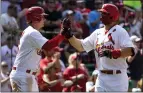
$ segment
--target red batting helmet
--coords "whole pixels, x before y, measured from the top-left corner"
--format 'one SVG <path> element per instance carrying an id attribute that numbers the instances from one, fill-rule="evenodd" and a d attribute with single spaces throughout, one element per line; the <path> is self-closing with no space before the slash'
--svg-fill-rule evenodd
<path id="1" fill-rule="evenodd" d="M 26 19 L 28 23 L 32 22 L 33 21 L 41 21 L 41 20 L 43 16 L 47 16 L 48 14 L 45 13 L 43 8 L 38 6 L 36 6 L 29 8 L 26 12 Z"/>
<path id="2" fill-rule="evenodd" d="M 112 20 L 113 21 L 117 21 L 119 18 L 119 11 L 117 7 L 115 5 L 111 4 L 104 4 L 100 10 L 98 11 L 104 12 L 109 14 L 109 15 Z M 111 20 L 110 19 L 110 21 L 111 21 Z"/>

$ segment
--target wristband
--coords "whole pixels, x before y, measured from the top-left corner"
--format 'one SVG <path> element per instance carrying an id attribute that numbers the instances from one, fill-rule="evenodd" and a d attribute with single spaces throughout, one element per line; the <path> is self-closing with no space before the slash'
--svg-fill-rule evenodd
<path id="1" fill-rule="evenodd" d="M 117 50 L 111 50 L 111 54 L 114 59 L 116 59 L 120 57 L 121 55 L 121 50 L 119 49 L 115 49 Z"/>

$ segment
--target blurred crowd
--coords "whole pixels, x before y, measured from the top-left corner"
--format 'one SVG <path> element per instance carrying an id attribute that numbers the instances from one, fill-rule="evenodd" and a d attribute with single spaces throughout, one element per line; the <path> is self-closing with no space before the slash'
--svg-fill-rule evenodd
<path id="1" fill-rule="evenodd" d="M 120 12 L 120 18 L 118 24 L 122 26 L 129 34 L 130 38 L 135 46 L 136 54 L 134 57 L 128 57 L 126 60 L 128 64 L 129 87 L 129 91 L 143 91 L 143 8 L 142 4 L 143 4 L 142 0 L 138 1 L 133 0 L 129 2 L 132 3 L 137 7 L 132 6 L 126 2 L 122 0 L 1 0 L 1 14 L 0 18 L 1 44 L 1 91 L 6 92 L 10 92 L 11 88 L 9 80 L 9 74 L 12 68 L 16 55 L 18 52 L 18 47 L 19 39 L 21 35 L 23 30 L 28 26 L 26 22 L 25 13 L 28 8 L 32 6 L 39 6 L 43 7 L 48 16 L 44 18 L 46 18 L 45 24 L 41 32 L 47 39 L 50 39 L 60 32 L 61 23 L 63 18 L 67 17 L 70 19 L 72 26 L 72 30 L 74 34 L 77 38 L 85 38 L 91 34 L 95 30 L 104 26 L 100 20 L 100 12 L 97 11 L 100 9 L 104 3 L 111 3 L 115 4 L 118 8 Z M 67 40 L 65 40 L 59 46 L 54 48 L 48 52 L 47 56 L 42 56 L 40 63 L 39 70 L 36 75 L 37 75 L 37 79 L 39 86 L 40 92 L 78 92 L 94 92 L 94 86 L 96 79 L 98 75 L 98 71 L 96 69 L 96 64 L 95 57 L 93 51 L 87 53 L 85 52 L 79 53 L 69 44 Z M 89 72 L 88 69 L 87 64 L 92 64 L 94 68 L 92 72 Z"/>

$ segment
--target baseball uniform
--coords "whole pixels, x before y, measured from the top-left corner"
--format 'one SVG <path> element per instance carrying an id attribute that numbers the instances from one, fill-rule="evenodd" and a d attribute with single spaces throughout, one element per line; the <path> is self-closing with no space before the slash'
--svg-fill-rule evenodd
<path id="1" fill-rule="evenodd" d="M 105 56 L 102 57 L 98 56 L 98 52 L 102 50 L 122 49 L 128 47 L 133 47 L 133 45 L 126 30 L 124 30 L 121 26 L 117 25 L 114 25 L 106 34 L 105 32 L 105 28 L 98 29 L 91 34 L 90 36 L 83 40 L 81 40 L 82 45 L 85 51 L 88 52 L 91 50 L 95 50 L 95 55 L 97 64 L 97 68 L 99 71 L 98 77 L 96 81 L 96 85 L 95 91 L 101 91 L 103 92 L 108 91 L 106 92 L 115 91 L 127 91 L 128 89 L 128 84 L 127 67 L 128 67 L 126 62 L 125 58 L 112 59 L 108 58 Z M 101 72 L 100 70 L 113 70 L 115 73 L 113 74 L 106 74 Z M 121 72 L 120 74 L 116 74 L 116 70 L 120 70 Z"/>
<path id="2" fill-rule="evenodd" d="M 43 45 L 47 42 L 47 39 L 41 35 L 42 34 L 31 26 L 28 27 L 24 30 L 20 40 L 20 43 L 18 47 L 19 47 L 19 51 L 17 55 L 14 63 L 13 70 L 11 71 L 10 78 L 11 82 L 15 82 L 18 86 L 20 91 L 30 92 L 31 91 L 38 91 L 38 87 L 37 82 L 34 75 L 32 74 L 37 71 L 39 64 L 40 58 L 41 60 L 40 50 Z"/>

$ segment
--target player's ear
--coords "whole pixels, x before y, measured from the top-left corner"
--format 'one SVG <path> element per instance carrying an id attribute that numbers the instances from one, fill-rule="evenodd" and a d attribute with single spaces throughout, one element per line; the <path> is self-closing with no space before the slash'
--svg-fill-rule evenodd
<path id="1" fill-rule="evenodd" d="M 41 54 L 42 58 L 45 58 L 46 56 L 46 51 L 42 49 Z"/>

